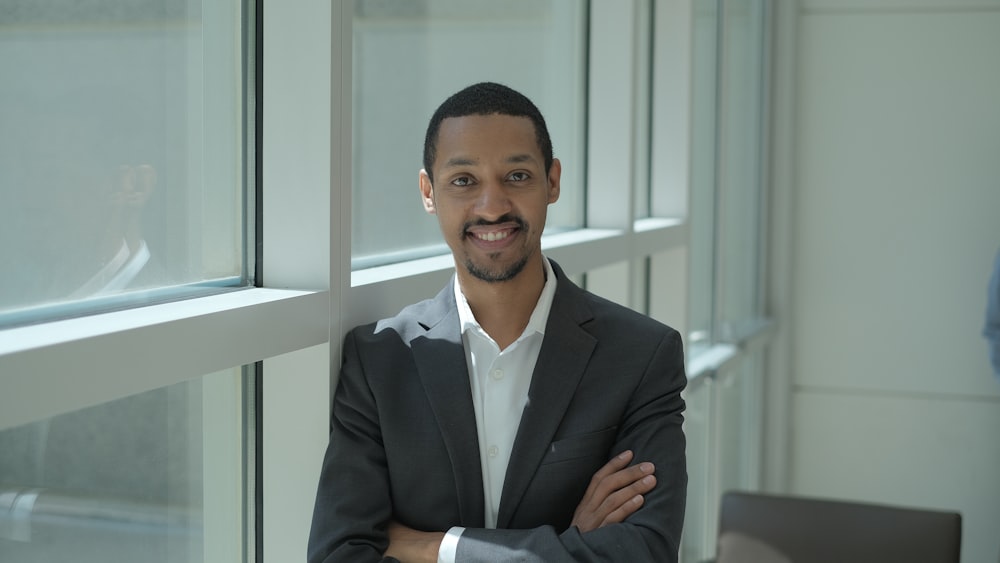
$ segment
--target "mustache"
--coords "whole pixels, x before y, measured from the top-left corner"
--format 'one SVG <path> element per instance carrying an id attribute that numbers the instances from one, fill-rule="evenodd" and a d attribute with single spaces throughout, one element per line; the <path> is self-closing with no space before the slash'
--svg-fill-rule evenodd
<path id="1" fill-rule="evenodd" d="M 469 228 L 476 226 L 487 226 L 498 225 L 506 223 L 514 223 L 522 230 L 527 228 L 527 223 L 520 217 L 509 214 L 506 214 L 493 221 L 488 221 L 482 218 L 475 220 L 466 222 L 463 226 L 463 232 L 467 232 Z"/>

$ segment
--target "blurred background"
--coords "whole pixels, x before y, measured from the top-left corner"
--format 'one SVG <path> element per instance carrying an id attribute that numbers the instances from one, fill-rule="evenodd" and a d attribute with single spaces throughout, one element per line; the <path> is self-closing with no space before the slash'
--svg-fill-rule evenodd
<path id="1" fill-rule="evenodd" d="M 186 0 L 5 1 L 0 7 L 0 362 L 0 561 L 243 561 L 300 559 L 304 552 L 343 331 L 433 294 L 451 273 L 435 220 L 419 208 L 417 178 L 427 118 L 444 97 L 479 79 L 506 83 L 532 97 L 546 117 L 564 172 L 561 199 L 550 211 L 543 247 L 579 284 L 681 329 L 687 345 L 689 497 L 681 560 L 694 563 L 714 556 L 721 493 L 741 489 L 956 511 L 963 515 L 963 563 L 995 561 L 1000 550 L 1000 377 L 992 372 L 982 327 L 1000 234 L 1000 0 L 371 0 L 271 3 Z"/>

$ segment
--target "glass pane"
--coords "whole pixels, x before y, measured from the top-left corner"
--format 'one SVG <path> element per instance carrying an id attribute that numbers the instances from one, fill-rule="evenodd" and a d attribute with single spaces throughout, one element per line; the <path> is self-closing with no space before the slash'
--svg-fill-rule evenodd
<path id="1" fill-rule="evenodd" d="M 651 89 L 652 77 L 650 72 L 637 72 L 635 80 L 635 126 L 633 148 L 633 186 L 634 193 L 632 214 L 634 218 L 645 218 L 651 216 L 651 202 L 652 196 L 650 179 L 652 128 L 652 110 Z M 653 49 L 653 3 L 648 0 L 636 0 L 634 8 L 642 25 L 637 25 L 636 34 L 632 39 L 635 45 L 633 66 L 640 69 L 650 69 Z"/>
<path id="2" fill-rule="evenodd" d="M 690 266 L 689 353 L 694 356 L 712 344 L 714 286 L 716 175 L 716 68 L 718 8 L 716 0 L 697 0 L 694 5 L 693 39 L 692 146 L 690 231 Z"/>
<path id="3" fill-rule="evenodd" d="M 80 563 L 242 561 L 245 542 L 245 437 L 252 436 L 252 426 L 245 424 L 244 394 L 251 395 L 239 368 L 13 428 L 0 431 L 0 560 L 23 563 L 72 561 Z"/>
<path id="4" fill-rule="evenodd" d="M 503 0 L 470 2 L 463 0 L 356 0 L 354 25 L 353 206 L 352 254 L 354 268 L 446 251 L 435 219 L 423 211 L 419 198 L 418 180 L 427 121 L 440 103 L 465 86 L 482 80 L 502 83 L 523 92 L 540 108 L 549 129 L 556 157 L 564 163 L 560 200 L 549 209 L 548 229 L 564 229 L 582 226 L 584 153 L 586 2 L 575 0 Z"/>
<path id="5" fill-rule="evenodd" d="M 631 306 L 629 296 L 631 279 L 630 272 L 630 262 L 622 261 L 588 271 L 585 278 L 585 289 L 595 294 L 625 306 Z"/>
<path id="6" fill-rule="evenodd" d="M 684 246 L 667 251 L 652 255 L 649 260 L 649 295 L 648 312 L 649 316 L 673 327 L 682 334 L 686 334 L 685 315 L 688 306 L 687 295 L 687 278 L 686 273 L 688 261 L 688 251 Z"/>
<path id="7" fill-rule="evenodd" d="M 0 286 L 0 316 L 15 309 L 105 297 L 131 291 L 209 281 L 237 284 L 244 275 L 243 216 L 243 54 L 241 48 L 241 1 L 200 2 L 192 0 L 163 0 L 144 2 L 35 0 L 0 5 L 0 186 L 0 262 L 7 265 Z"/>
<path id="8" fill-rule="evenodd" d="M 761 411 L 759 371 L 761 352 L 755 351 L 740 355 L 740 359 L 719 374 L 717 387 L 719 438 L 719 494 L 729 490 L 755 490 L 758 486 L 756 480 L 759 473 L 756 466 L 759 461 L 758 453 L 760 444 Z"/>
<path id="9" fill-rule="evenodd" d="M 720 270 L 718 277 L 720 297 L 720 338 L 727 341 L 738 340 L 746 330 L 745 325 L 759 316 L 758 269 L 761 262 L 760 240 L 761 172 L 763 137 L 762 130 L 763 90 L 764 0 L 742 0 L 725 4 L 722 76 L 724 87 L 720 89 L 721 137 L 718 210 Z"/>

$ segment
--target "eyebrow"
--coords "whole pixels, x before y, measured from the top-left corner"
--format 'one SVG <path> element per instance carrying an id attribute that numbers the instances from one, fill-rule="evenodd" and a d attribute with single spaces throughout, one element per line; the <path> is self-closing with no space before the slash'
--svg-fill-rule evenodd
<path id="1" fill-rule="evenodd" d="M 447 168 L 467 166 L 473 166 L 478 164 L 478 160 L 466 157 L 455 157 L 448 160 L 444 163 L 443 168 Z M 513 164 L 528 162 L 534 162 L 535 158 L 531 155 L 527 153 L 517 154 L 511 156 L 506 159 L 506 162 Z"/>
<path id="2" fill-rule="evenodd" d="M 510 163 L 515 163 L 534 162 L 535 158 L 531 155 L 526 153 L 524 154 L 519 154 L 508 157 L 507 162 Z"/>
<path id="3" fill-rule="evenodd" d="M 476 165 L 477 161 L 470 158 L 464 157 L 456 157 L 450 159 L 444 163 L 443 167 L 445 168 Z"/>

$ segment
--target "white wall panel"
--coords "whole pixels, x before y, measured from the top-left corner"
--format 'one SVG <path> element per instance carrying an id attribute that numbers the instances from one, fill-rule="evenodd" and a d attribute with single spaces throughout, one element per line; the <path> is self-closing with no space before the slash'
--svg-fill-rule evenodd
<path id="1" fill-rule="evenodd" d="M 810 16 L 800 22 L 799 182 L 796 208 L 797 362 L 798 381 L 811 384 L 975 394 L 1000 392 L 989 373 L 985 345 L 980 335 L 990 263 L 1000 241 L 997 212 L 1000 207 L 1000 100 L 1000 12 L 994 14 Z"/>
<path id="2" fill-rule="evenodd" d="M 1000 47 L 1000 4 L 995 2 L 921 1 L 826 2 L 803 0 L 797 17 L 794 146 L 782 149 L 794 155 L 791 219 L 791 309 L 785 325 L 792 328 L 789 350 L 793 387 L 789 482 L 792 493 L 961 510 L 964 519 L 963 562 L 995 561 L 1000 550 L 1000 482 L 996 478 L 1000 455 L 994 431 L 1000 427 L 1000 385 L 990 372 L 985 342 L 981 334 L 991 260 L 1000 241 Z"/>
<path id="3" fill-rule="evenodd" d="M 805 494 L 926 508 L 961 511 L 963 518 L 963 563 L 995 561 L 1000 550 L 1000 538 L 995 534 L 1000 525 L 1000 481 L 996 477 L 1000 462 L 1000 445 L 994 431 L 1000 427 L 1000 399 L 985 399 L 977 401 L 951 401 L 928 398 L 840 393 L 799 392 L 796 399 L 793 445 L 793 492 Z"/>

